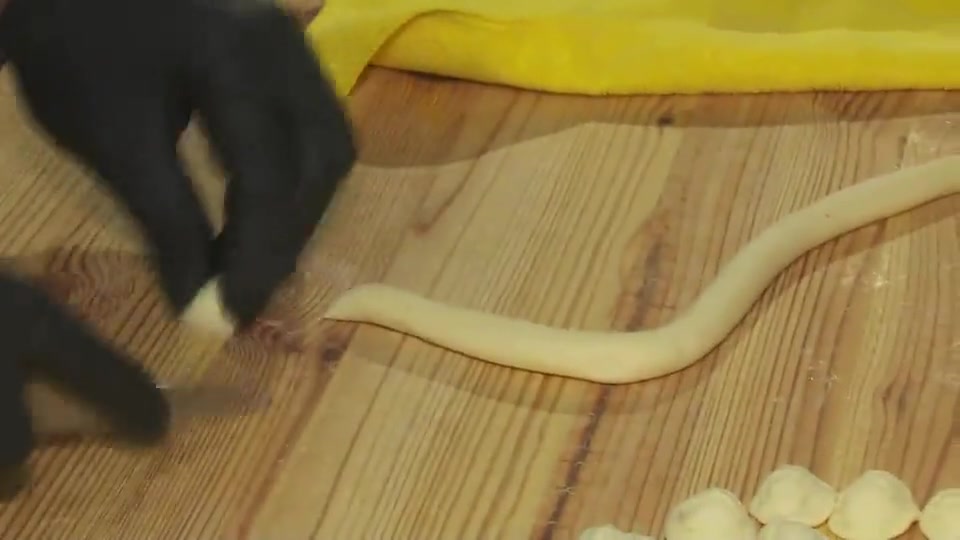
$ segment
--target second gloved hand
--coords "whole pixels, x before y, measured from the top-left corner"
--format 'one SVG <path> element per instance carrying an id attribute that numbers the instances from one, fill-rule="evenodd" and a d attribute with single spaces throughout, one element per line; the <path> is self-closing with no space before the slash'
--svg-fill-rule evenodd
<path id="1" fill-rule="evenodd" d="M 59 145 L 92 169 L 137 221 L 151 250 L 165 292 L 175 310 L 182 311 L 211 276 L 220 274 L 225 306 L 243 327 L 256 319 L 280 283 L 294 271 L 298 256 L 357 157 L 349 121 L 294 20 L 276 6 L 257 1 L 159 0 L 13 0 L 0 17 L 0 47 L 13 65 L 20 94 L 37 124 Z M 194 113 L 198 114 L 227 174 L 224 229 L 217 239 L 177 155 L 177 141 Z"/>

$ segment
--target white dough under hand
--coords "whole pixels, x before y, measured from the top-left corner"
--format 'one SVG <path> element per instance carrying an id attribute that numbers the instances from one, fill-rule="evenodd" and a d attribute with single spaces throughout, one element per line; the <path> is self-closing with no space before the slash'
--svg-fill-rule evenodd
<path id="1" fill-rule="evenodd" d="M 828 521 L 829 530 L 844 540 L 887 540 L 895 538 L 904 533 L 920 515 L 920 511 L 908 486 L 901 480 L 889 472 L 878 470 L 868 470 L 840 492 L 835 509 Z"/>
<path id="2" fill-rule="evenodd" d="M 919 528 L 929 540 L 960 540 L 960 488 L 948 488 L 937 493 L 927 502 L 919 519 Z"/>
<path id="3" fill-rule="evenodd" d="M 219 278 L 213 278 L 204 285 L 184 311 L 181 317 L 182 321 L 196 328 L 212 333 L 221 338 L 228 338 L 235 332 L 235 323 L 224 307 L 220 295 Z"/>
<path id="4" fill-rule="evenodd" d="M 839 235 L 947 195 L 960 192 L 960 156 L 952 156 L 878 176 L 829 195 L 776 221 L 736 253 L 690 307 L 665 326 L 634 332 L 616 332 L 567 330 L 486 313 L 431 300 L 384 284 L 360 285 L 338 297 L 325 315 L 327 319 L 377 324 L 474 358 L 518 369 L 613 384 L 632 383 L 661 376 L 689 367 L 715 348 L 739 323 L 777 275 L 802 254 Z"/>
<path id="5" fill-rule="evenodd" d="M 766 524 L 779 519 L 801 523 L 814 528 L 826 521 L 833 511 L 837 500 L 837 494 L 833 487 L 820 479 L 807 469 L 796 465 L 782 465 L 768 475 L 760 485 L 749 506 L 750 513 L 761 523 Z"/>
<path id="6" fill-rule="evenodd" d="M 664 527 L 664 534 L 667 540 L 755 540 L 757 533 L 757 526 L 739 499 L 730 491 L 720 488 L 709 488 L 694 495 L 673 507 L 667 516 Z"/>

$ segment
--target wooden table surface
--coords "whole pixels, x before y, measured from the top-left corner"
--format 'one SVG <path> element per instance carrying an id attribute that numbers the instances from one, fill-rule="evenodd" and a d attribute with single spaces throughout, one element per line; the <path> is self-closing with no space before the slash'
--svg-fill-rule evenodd
<path id="1" fill-rule="evenodd" d="M 705 486 L 722 485 L 748 501 L 762 477 L 781 463 L 801 463 L 838 487 L 870 468 L 885 468 L 907 481 L 921 505 L 937 488 L 960 486 L 960 200 L 954 196 L 841 237 L 809 253 L 789 268 L 723 345 L 689 370 L 638 385 L 606 386 L 510 370 L 472 360 L 381 329 L 318 321 L 330 299 L 353 284 L 379 280 L 462 305 L 566 327 L 633 329 L 659 324 L 687 305 L 736 250 L 779 216 L 872 175 L 960 150 L 960 93 L 810 94 L 747 97 L 591 98 L 557 97 L 374 69 L 351 99 L 363 156 L 303 260 L 301 274 L 278 298 L 263 325 L 219 349 L 176 324 L 162 303 L 137 235 L 115 204 L 75 165 L 54 153 L 16 109 L 9 70 L 0 77 L 0 256 L 54 255 L 46 272 L 62 284 L 60 298 L 166 380 L 230 383 L 257 392 L 264 405 L 245 416 L 212 419 L 189 425 L 162 449 L 138 452 L 94 442 L 42 449 L 34 456 L 35 484 L 23 498 L 0 508 L 2 539 L 473 539 L 575 538 L 584 527 L 606 523 L 650 533 L 659 532 L 669 507 Z M 220 180 L 193 131 L 185 145 L 198 183 L 219 220 Z"/>

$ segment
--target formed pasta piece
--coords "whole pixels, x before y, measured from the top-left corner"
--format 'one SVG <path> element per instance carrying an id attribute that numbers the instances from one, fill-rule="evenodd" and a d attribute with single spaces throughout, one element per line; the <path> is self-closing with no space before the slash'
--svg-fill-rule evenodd
<path id="1" fill-rule="evenodd" d="M 737 496 L 725 489 L 713 487 L 702 491 L 683 501 L 671 509 L 667 517 L 664 528 L 664 534 L 667 540 L 715 540 L 719 538 L 726 540 L 755 540 L 757 533 L 757 526 Z"/>
<path id="2" fill-rule="evenodd" d="M 908 486 L 901 480 L 889 472 L 880 470 L 868 470 L 840 492 L 835 509 L 828 521 L 828 528 L 836 535 L 847 540 L 881 540 L 895 538 L 904 533 L 920 517 L 920 511 Z"/>
<path id="3" fill-rule="evenodd" d="M 805 467 L 794 465 L 782 465 L 768 475 L 760 485 L 749 506 L 750 513 L 761 523 L 766 524 L 776 520 L 785 520 L 805 524 L 813 528 L 825 522 L 833 511 L 837 500 L 837 494 L 833 487 L 820 479 Z"/>
<path id="4" fill-rule="evenodd" d="M 960 488 L 947 488 L 936 493 L 926 504 L 919 519 L 919 527 L 922 533 L 930 540 L 960 540 Z"/>

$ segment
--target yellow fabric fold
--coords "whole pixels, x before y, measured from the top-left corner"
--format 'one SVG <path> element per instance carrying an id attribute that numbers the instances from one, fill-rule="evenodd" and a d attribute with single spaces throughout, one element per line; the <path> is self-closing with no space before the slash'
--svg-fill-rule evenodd
<path id="1" fill-rule="evenodd" d="M 960 2 L 952 0 L 329 0 L 306 32 L 342 96 L 349 93 L 368 64 L 551 92 L 584 94 L 703 93 L 822 90 L 951 89 L 960 87 Z"/>

